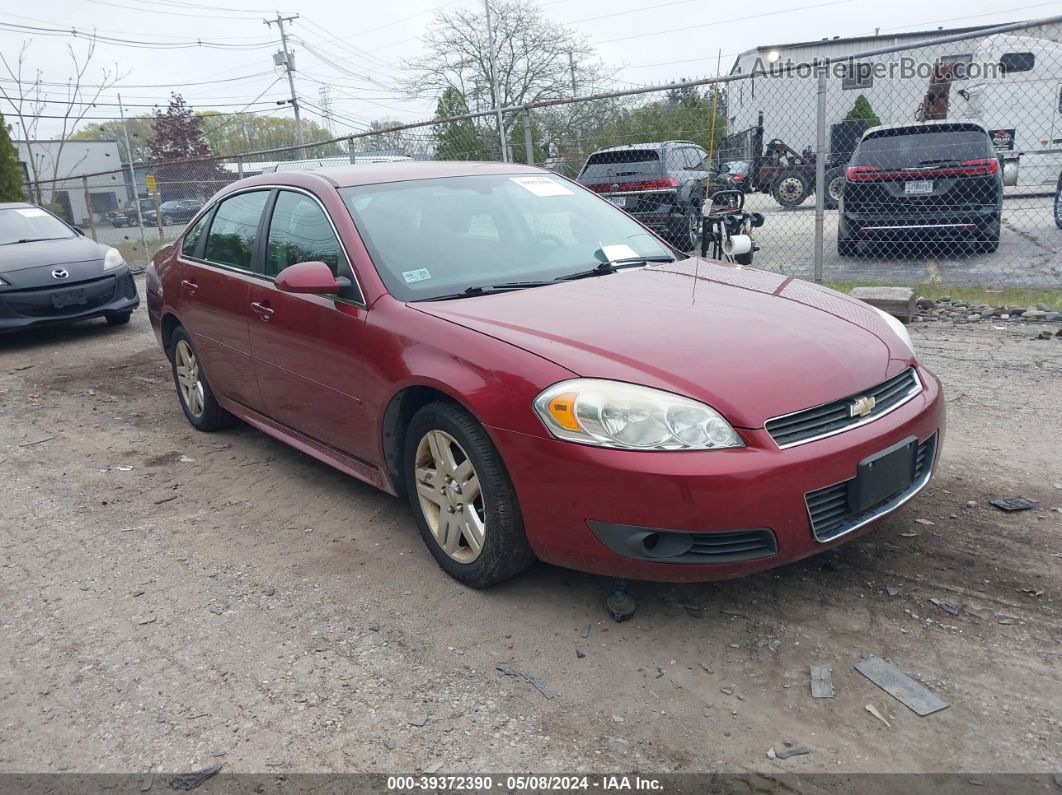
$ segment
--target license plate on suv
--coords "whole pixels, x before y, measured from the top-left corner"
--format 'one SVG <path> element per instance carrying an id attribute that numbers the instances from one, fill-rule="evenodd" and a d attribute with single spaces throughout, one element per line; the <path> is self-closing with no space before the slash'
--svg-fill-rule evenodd
<path id="1" fill-rule="evenodd" d="M 933 194 L 933 180 L 920 180 L 918 181 L 909 181 L 905 183 L 905 193 L 909 195 L 916 195 Z"/>
<path id="2" fill-rule="evenodd" d="M 619 196 L 617 197 L 608 197 L 608 200 L 616 206 L 622 208 L 626 207 L 626 197 Z"/>

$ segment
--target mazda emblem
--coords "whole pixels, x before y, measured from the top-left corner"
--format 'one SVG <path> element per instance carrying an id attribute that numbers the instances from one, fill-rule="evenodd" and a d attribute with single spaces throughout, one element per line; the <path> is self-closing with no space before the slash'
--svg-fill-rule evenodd
<path id="1" fill-rule="evenodd" d="M 62 268 L 58 268 L 51 271 L 52 277 L 56 279 L 65 279 L 69 277 L 69 273 L 66 269 Z"/>

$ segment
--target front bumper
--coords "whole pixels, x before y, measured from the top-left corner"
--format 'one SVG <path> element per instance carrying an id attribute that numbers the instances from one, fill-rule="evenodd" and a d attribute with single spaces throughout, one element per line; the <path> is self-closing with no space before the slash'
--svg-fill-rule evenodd
<path id="1" fill-rule="evenodd" d="M 27 289 L 5 289 L 0 292 L 0 333 L 72 322 L 114 314 L 121 314 L 135 310 L 139 304 L 137 287 L 128 267 L 123 266 L 96 278 Z"/>
<path id="2" fill-rule="evenodd" d="M 498 429 L 489 429 L 510 472 L 519 500 L 529 541 L 540 559 L 557 565 L 617 577 L 663 581 L 705 581 L 741 576 L 801 559 L 866 532 L 902 503 L 886 505 L 851 529 L 823 541 L 815 539 L 806 496 L 855 477 L 858 462 L 914 435 L 921 443 L 935 436 L 935 452 L 929 471 L 938 459 L 944 436 L 944 407 L 939 381 L 928 371 L 918 368 L 925 390 L 903 406 L 875 421 L 836 435 L 782 450 L 777 447 L 765 430 L 739 430 L 747 446 L 743 449 L 697 452 L 637 452 L 602 449 Z M 659 557 L 666 557 L 674 533 L 696 536 L 690 550 L 680 544 L 680 555 L 664 563 L 631 544 L 656 529 L 669 532 L 653 543 Z M 726 553 L 710 564 L 691 553 L 711 548 L 713 542 Z"/>

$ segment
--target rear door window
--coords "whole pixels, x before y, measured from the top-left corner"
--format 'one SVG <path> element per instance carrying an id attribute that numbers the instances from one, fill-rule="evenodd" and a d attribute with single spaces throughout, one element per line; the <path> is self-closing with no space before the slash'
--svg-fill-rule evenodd
<path id="1" fill-rule="evenodd" d="M 269 190 L 263 190 L 238 194 L 222 201 L 216 211 L 209 231 L 204 257 L 210 262 L 250 271 L 254 246 L 261 217 L 269 195 Z"/>
<path id="2" fill-rule="evenodd" d="M 889 170 L 951 164 L 968 160 L 983 159 L 994 156 L 990 141 L 986 133 L 976 130 L 946 130 L 942 131 L 906 133 L 876 136 L 862 140 L 852 163 Z"/>
<path id="3" fill-rule="evenodd" d="M 591 155 L 581 175 L 581 179 L 592 181 L 617 177 L 650 176 L 659 176 L 661 172 L 660 156 L 658 150 L 638 149 L 601 152 Z"/>

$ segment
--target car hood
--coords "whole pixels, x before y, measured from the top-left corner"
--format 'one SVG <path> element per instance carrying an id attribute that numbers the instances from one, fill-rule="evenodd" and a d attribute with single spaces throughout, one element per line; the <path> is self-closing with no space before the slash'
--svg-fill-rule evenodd
<path id="1" fill-rule="evenodd" d="M 873 308 L 844 294 L 782 275 L 697 258 L 543 287 L 455 300 L 410 304 L 418 310 L 505 341 L 547 359 L 579 375 L 638 383 L 693 397 L 717 408 L 736 426 L 760 429 L 767 419 L 857 393 L 903 370 L 913 362 L 910 352 Z"/>
<path id="2" fill-rule="evenodd" d="M 107 247 L 84 237 L 78 236 L 70 239 L 48 240 L 0 246 L 0 274 L 39 267 L 102 260 Z"/>

